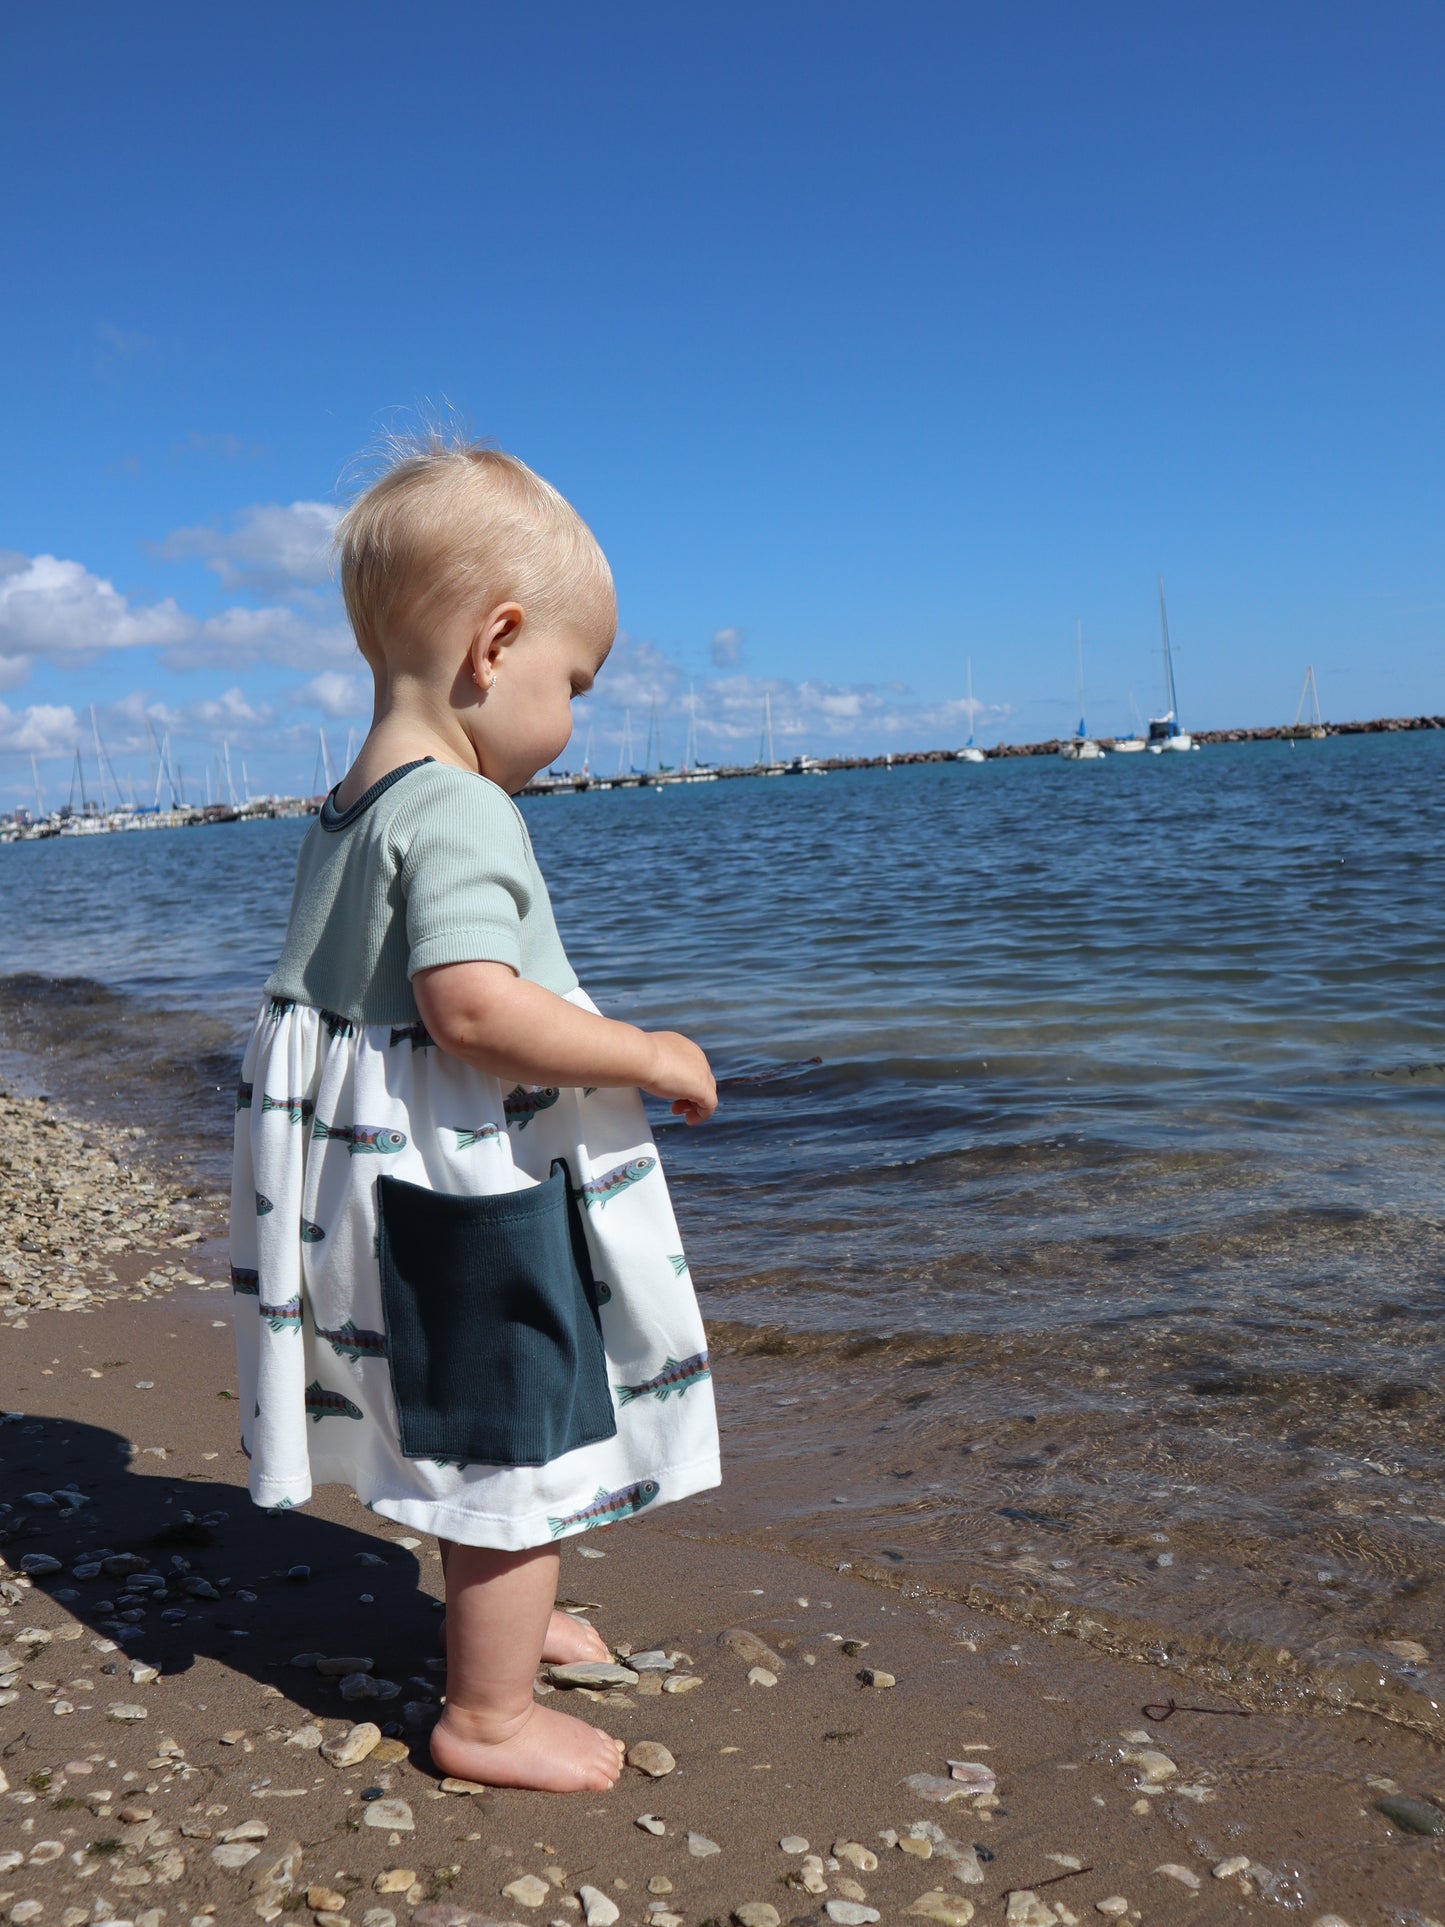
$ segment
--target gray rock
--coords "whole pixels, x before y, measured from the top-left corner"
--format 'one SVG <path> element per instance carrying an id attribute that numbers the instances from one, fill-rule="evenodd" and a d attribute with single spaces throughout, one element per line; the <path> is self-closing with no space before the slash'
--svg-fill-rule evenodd
<path id="1" fill-rule="evenodd" d="M 578 1890 L 578 1896 L 582 1903 L 587 1927 L 613 1927 L 620 1918 L 620 1909 L 608 1895 L 593 1885 L 581 1885 Z"/>
<path id="2" fill-rule="evenodd" d="M 358 1673 L 369 1673 L 374 1669 L 375 1661 L 370 1657 L 319 1657 L 314 1660 L 314 1668 L 319 1674 L 329 1677 L 343 1677 Z M 299 1656 L 290 1663 L 300 1665 L 304 1656 Z"/>
<path id="3" fill-rule="evenodd" d="M 548 1883 L 535 1874 L 527 1873 L 513 1880 L 502 1888 L 502 1895 L 531 1910 L 541 1907 L 550 1895 L 551 1889 Z"/>
<path id="4" fill-rule="evenodd" d="M 442 1902 L 419 1906 L 410 1916 L 412 1927 L 516 1927 L 516 1923 L 501 1923 L 455 1904 Z"/>
<path id="5" fill-rule="evenodd" d="M 1407 1796 L 1387 1796 L 1375 1802 L 1376 1809 L 1400 1829 L 1416 1835 L 1429 1836 L 1445 1833 L 1445 1813 L 1432 1803 Z"/>
<path id="6" fill-rule="evenodd" d="M 148 1710 L 143 1706 L 127 1703 L 112 1703 L 108 1711 L 108 1718 L 118 1723 L 133 1723 L 145 1720 L 148 1716 Z"/>
<path id="7" fill-rule="evenodd" d="M 996 1776 L 991 1768 L 977 1761 L 966 1760 L 962 1761 L 949 1761 L 950 1777 L 957 1783 L 977 1794 L 987 1794 L 996 1791 Z"/>
<path id="8" fill-rule="evenodd" d="M 20 1561 L 20 1570 L 31 1578 L 48 1576 L 62 1570 L 62 1561 L 48 1554 L 32 1553 L 22 1557 Z"/>
<path id="9" fill-rule="evenodd" d="M 636 1672 L 668 1672 L 674 1668 L 676 1661 L 660 1649 L 651 1649 L 640 1653 L 634 1653 L 628 1656 L 628 1663 Z"/>
<path id="10" fill-rule="evenodd" d="M 639 1674 L 629 1667 L 609 1662 L 593 1661 L 548 1666 L 547 1676 L 554 1685 L 565 1687 L 585 1687 L 597 1689 L 638 1684 Z"/>
<path id="11" fill-rule="evenodd" d="M 321 1757 L 337 1768 L 347 1767 L 360 1763 L 377 1747 L 382 1737 L 379 1727 L 370 1721 L 355 1724 L 338 1740 L 320 1747 Z"/>
<path id="12" fill-rule="evenodd" d="M 935 1803 L 946 1805 L 955 1801 L 974 1797 L 978 1790 L 949 1778 L 929 1773 L 919 1773 L 907 1777 L 904 1782 L 909 1789 L 920 1797 Z"/>
<path id="13" fill-rule="evenodd" d="M 685 1838 L 689 1854 L 699 1859 L 713 1856 L 722 1852 L 719 1844 L 707 1837 L 690 1830 Z"/>
<path id="14" fill-rule="evenodd" d="M 414 1831 L 414 1820 L 410 1806 L 405 1800 L 393 1798 L 370 1802 L 365 1807 L 363 1813 L 364 1824 L 370 1827 L 396 1831 Z"/>
<path id="15" fill-rule="evenodd" d="M 797 1855 L 806 1853 L 809 1849 L 809 1843 L 806 1838 L 798 1835 L 790 1835 L 780 1838 L 779 1845 L 782 1851 L 790 1855 Z"/>
<path id="16" fill-rule="evenodd" d="M 640 1829 L 654 1836 L 663 1836 L 666 1831 L 665 1825 L 661 1818 L 652 1814 L 643 1814 L 637 1818 L 634 1824 Z"/>
<path id="17" fill-rule="evenodd" d="M 214 1864 L 227 1871 L 238 1871 L 260 1855 L 260 1847 L 247 1842 L 222 1843 L 213 1848 L 210 1856 Z"/>
<path id="18" fill-rule="evenodd" d="M 361 1927 L 396 1927 L 396 1915 L 389 1909 L 377 1907 L 367 1908 L 361 1918 Z"/>
<path id="19" fill-rule="evenodd" d="M 748 1666 L 762 1666 L 777 1674 L 785 1669 L 785 1661 L 756 1634 L 746 1628 L 732 1627 L 724 1630 L 718 1637 L 718 1644 L 733 1653 Z"/>
<path id="20" fill-rule="evenodd" d="M 879 1911 L 861 1903 L 849 1900 L 831 1899 L 825 1903 L 825 1911 L 829 1919 L 839 1927 L 868 1927 L 869 1923 L 877 1922 L 882 1918 Z"/>
<path id="21" fill-rule="evenodd" d="M 676 1768 L 676 1760 L 669 1750 L 658 1742 L 640 1741 L 632 1744 L 627 1751 L 627 1763 L 650 1777 L 663 1777 L 671 1773 Z"/>
<path id="22" fill-rule="evenodd" d="M 777 1909 L 766 1902 L 746 1902 L 733 1910 L 732 1917 L 738 1927 L 780 1927 L 781 1918 Z"/>

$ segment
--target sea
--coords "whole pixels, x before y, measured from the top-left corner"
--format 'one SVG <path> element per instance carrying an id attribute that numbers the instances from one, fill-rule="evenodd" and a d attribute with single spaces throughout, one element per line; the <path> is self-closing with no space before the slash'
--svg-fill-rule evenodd
<path id="1" fill-rule="evenodd" d="M 1445 862 L 1445 732 L 1413 732 L 1066 763 L 1046 756 L 556 796 L 523 803 L 572 962 L 604 1010 L 698 1038 L 719 1073 L 721 1106 L 705 1128 L 654 1115 L 715 1354 L 728 1477 L 689 1528 L 788 1548 L 899 1590 L 948 1598 L 982 1627 L 1026 1623 L 1175 1668 L 1227 1705 L 1362 1703 L 1445 1738 Z M 282 936 L 302 822 L 281 820 L 0 847 L 0 1074 L 117 1125 L 137 1126 L 205 1190 L 224 1189 L 238 1051 Z"/>

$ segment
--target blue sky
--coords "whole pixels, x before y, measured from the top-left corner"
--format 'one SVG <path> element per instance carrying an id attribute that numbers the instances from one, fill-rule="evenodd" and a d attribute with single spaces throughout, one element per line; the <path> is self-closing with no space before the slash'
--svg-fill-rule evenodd
<path id="1" fill-rule="evenodd" d="M 615 565 L 624 636 L 589 717 L 597 763 L 613 761 L 624 705 L 640 735 L 654 690 L 676 755 L 689 686 L 696 686 L 704 753 L 750 759 L 769 690 L 781 748 L 882 750 L 960 740 L 966 656 L 972 655 L 980 739 L 1042 737 L 1074 724 L 1074 621 L 1083 620 L 1090 726 L 1122 728 L 1128 696 L 1158 706 L 1156 573 L 1166 578 L 1185 724 L 1288 721 L 1309 661 L 1332 717 L 1445 710 L 1439 105 L 1445 89 L 1445 13 L 1430 5 L 843 5 L 390 7 L 358 5 L 29 9 L 8 19 L 0 156 L 7 285 L 0 311 L 0 805 L 29 793 L 32 748 L 53 791 L 92 703 L 117 763 L 143 771 L 147 715 L 196 773 L 226 740 L 257 788 L 307 786 L 318 724 L 337 753 L 370 711 L 324 564 L 325 527 L 359 451 L 418 406 L 448 406 L 556 481 L 590 519 Z"/>

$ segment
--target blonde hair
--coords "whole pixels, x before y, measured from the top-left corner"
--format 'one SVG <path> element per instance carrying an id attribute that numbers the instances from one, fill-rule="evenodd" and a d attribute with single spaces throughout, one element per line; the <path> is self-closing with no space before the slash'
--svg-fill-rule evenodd
<path id="1" fill-rule="evenodd" d="M 492 446 L 431 430 L 388 448 L 389 465 L 341 517 L 335 535 L 341 587 L 349 619 L 363 655 L 372 658 L 400 619 L 413 626 L 444 619 L 468 601 L 485 608 L 515 598 L 532 618 L 557 620 L 580 600 L 614 593 L 610 568 L 591 530 L 567 499 L 520 460 Z"/>

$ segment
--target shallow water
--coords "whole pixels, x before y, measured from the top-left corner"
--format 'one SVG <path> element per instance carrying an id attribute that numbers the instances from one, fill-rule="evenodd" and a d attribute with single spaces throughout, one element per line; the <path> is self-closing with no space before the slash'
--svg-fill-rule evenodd
<path id="1" fill-rule="evenodd" d="M 657 1120 L 709 1321 L 749 1357 L 721 1373 L 737 1477 L 716 1505 L 720 1530 L 755 1530 L 1024 1610 L 1093 1618 L 1126 1646 L 1192 1651 L 1234 1679 L 1412 1695 L 1427 1709 L 1439 1673 L 1383 1649 L 1445 1625 L 1445 1452 L 1439 1396 L 1445 1287 L 1445 888 L 1445 735 L 1426 733 L 1068 764 L 1039 759 L 554 798 L 525 805 L 568 948 L 588 989 L 614 1013 L 694 1032 L 728 1081 L 716 1122 L 696 1133 Z M 285 822 L 13 845 L 0 860 L 0 1044 L 27 1057 L 57 1096 L 86 1095 L 217 1178 L 223 1174 L 233 1051 L 279 943 L 300 825 Z"/>

